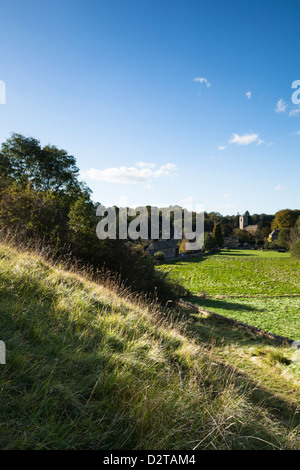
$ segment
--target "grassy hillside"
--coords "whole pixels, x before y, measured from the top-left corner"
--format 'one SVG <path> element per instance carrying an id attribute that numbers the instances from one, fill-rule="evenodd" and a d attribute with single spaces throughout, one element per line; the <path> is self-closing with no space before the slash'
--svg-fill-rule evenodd
<path id="1" fill-rule="evenodd" d="M 82 274 L 65 271 L 61 265 L 54 266 L 44 261 L 39 255 L 22 252 L 3 244 L 0 247 L 0 339 L 5 341 L 7 350 L 7 364 L 1 366 L 0 448 L 5 449 L 248 449 L 300 449 L 299 417 L 295 406 L 299 396 L 299 381 L 291 368 L 292 352 L 265 340 L 228 327 L 225 334 L 224 325 L 209 318 L 200 318 L 187 311 L 168 312 L 130 297 L 110 284 L 96 284 Z M 244 355 L 243 361 L 238 355 L 241 350 Z"/>
<path id="2" fill-rule="evenodd" d="M 207 255 L 197 258 L 184 259 L 175 263 L 162 265 L 159 269 L 167 271 L 172 278 L 178 281 L 195 295 L 191 300 L 208 309 L 274 333 L 292 338 L 296 340 L 300 339 L 300 261 L 292 258 L 288 253 L 267 252 L 246 250 L 232 250 L 228 252 L 224 250 L 217 254 Z M 206 299 L 199 297 L 200 293 L 205 293 Z"/>

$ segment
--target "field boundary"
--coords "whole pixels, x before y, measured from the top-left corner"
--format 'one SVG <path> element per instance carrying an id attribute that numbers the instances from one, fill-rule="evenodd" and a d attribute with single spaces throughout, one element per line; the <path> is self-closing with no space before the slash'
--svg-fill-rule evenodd
<path id="1" fill-rule="evenodd" d="M 217 299 L 224 299 L 231 298 L 229 299 L 239 298 L 243 298 L 266 299 L 285 298 L 296 298 L 300 297 L 300 294 L 288 294 L 268 295 L 261 294 L 251 295 L 247 295 L 239 294 L 233 295 L 227 294 L 229 295 L 217 295 L 207 296 L 208 298 Z"/>
<path id="2" fill-rule="evenodd" d="M 195 312 L 208 314 L 208 315 L 224 322 L 226 322 L 252 332 L 273 340 L 277 341 L 282 344 L 291 346 L 294 341 L 293 339 L 263 330 L 258 327 L 253 326 L 228 317 L 211 311 L 190 302 L 185 301 L 180 298 L 179 304 L 183 307 L 187 308 Z"/>

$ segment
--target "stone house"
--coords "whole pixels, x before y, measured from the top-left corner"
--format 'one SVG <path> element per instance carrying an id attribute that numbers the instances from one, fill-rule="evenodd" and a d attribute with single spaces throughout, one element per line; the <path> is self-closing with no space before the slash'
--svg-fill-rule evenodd
<path id="1" fill-rule="evenodd" d="M 147 250 L 150 255 L 153 256 L 156 252 L 160 251 L 164 253 L 166 259 L 171 258 L 178 256 L 179 249 L 178 248 L 178 240 L 171 239 L 169 240 L 154 240 L 150 245 Z"/>

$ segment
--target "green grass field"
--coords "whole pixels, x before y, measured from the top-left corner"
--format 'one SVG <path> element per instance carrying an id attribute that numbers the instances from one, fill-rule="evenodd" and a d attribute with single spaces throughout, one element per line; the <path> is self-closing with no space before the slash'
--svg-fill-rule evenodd
<path id="1" fill-rule="evenodd" d="M 189 299 L 207 309 L 258 327 L 270 332 L 296 339 L 300 339 L 300 261 L 292 258 L 288 253 L 268 252 L 249 250 L 233 250 L 229 252 L 223 251 L 217 254 L 185 259 L 168 264 L 161 265 L 158 269 L 168 272 L 170 276 L 178 281 L 188 289 L 194 295 Z M 198 297 L 200 293 L 205 294 L 205 298 Z"/>

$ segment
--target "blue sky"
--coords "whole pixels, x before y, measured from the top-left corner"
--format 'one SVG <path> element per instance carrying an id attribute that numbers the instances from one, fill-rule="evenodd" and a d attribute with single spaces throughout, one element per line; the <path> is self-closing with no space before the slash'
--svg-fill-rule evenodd
<path id="1" fill-rule="evenodd" d="M 292 82 L 300 79 L 299 57 L 300 45 L 300 1 L 254 0 L 209 0 L 127 0 L 87 1 L 61 0 L 2 0 L 0 4 L 1 27 L 0 32 L 0 79 L 6 83 L 6 105 L 0 104 L 0 142 L 5 141 L 13 131 L 35 137 L 44 145 L 50 143 L 66 150 L 76 157 L 82 177 L 93 191 L 92 199 L 110 206 L 125 201 L 131 206 L 142 205 L 203 204 L 206 211 L 218 211 L 225 215 L 243 211 L 273 213 L 282 208 L 300 208 L 299 176 L 300 172 L 300 108 L 292 100 Z"/>

